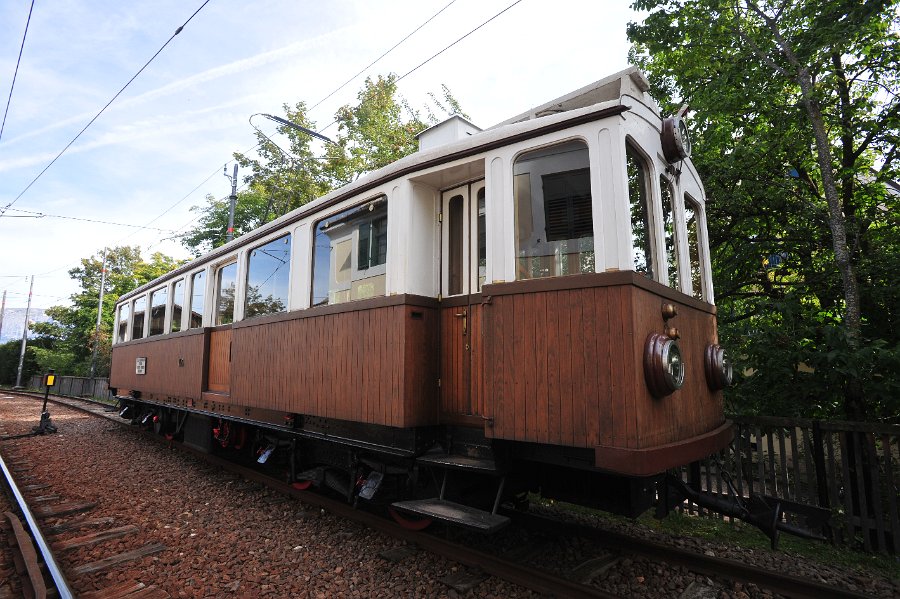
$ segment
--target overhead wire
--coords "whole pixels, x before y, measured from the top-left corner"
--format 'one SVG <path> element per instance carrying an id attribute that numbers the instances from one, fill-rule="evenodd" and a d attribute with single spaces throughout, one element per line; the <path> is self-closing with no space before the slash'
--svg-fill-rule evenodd
<path id="1" fill-rule="evenodd" d="M 20 216 L 10 215 L 0 215 L 3 218 L 13 218 L 17 217 L 28 218 L 55 218 L 100 224 L 134 228 L 139 229 L 152 230 L 160 232 L 172 232 L 172 230 L 125 223 L 121 223 L 81 217 L 51 214 L 40 212 L 14 208 L 10 208 L 9 210 L 28 214 Z"/>
<path id="2" fill-rule="evenodd" d="M 0 208 L 0 215 L 2 215 L 22 197 L 42 176 L 81 136 L 131 84 L 159 55 L 196 15 L 208 4 L 210 0 L 204 0 L 203 4 L 180 26 L 174 32 L 170 37 L 156 52 L 107 103 L 61 151 L 38 174 L 12 201 L 2 208 Z"/>
<path id="3" fill-rule="evenodd" d="M 85 127 L 38 175 L 15 199 L 0 210 L 0 217 L 15 204 L 28 190 L 88 128 L 130 84 L 165 48 L 198 13 L 208 4 L 209 0 L 205 0 L 202 4 L 151 58 Z M 314 109 L 329 99 L 372 66 L 376 64 L 441 14 L 457 0 L 451 0 L 388 50 L 316 103 L 309 110 Z M 402 80 L 485 26 L 523 1 L 517 0 L 506 7 L 399 77 L 396 81 Z M 192 195 L 218 172 L 218 167 L 214 172 L 181 199 L 143 226 L 133 225 L 123 225 L 143 229 L 163 230 L 146 226 L 156 221 Z M 148 246 L 148 250 L 167 240 L 186 236 L 179 233 L 198 220 L 199 215 L 173 231 L 166 230 L 175 233 L 172 237 L 164 238 Z M 322 132 L 337 123 L 336 120 L 317 132 Z M 67 267 L 64 266 L 41 274 L 50 274 Z M 249 152 L 261 144 L 256 144 Z M 121 223 L 109 223 L 108 224 L 121 225 Z M 244 183 L 240 190 L 248 184 Z M 130 237 L 133 233 L 122 239 Z"/>
<path id="4" fill-rule="evenodd" d="M 7 103 L 2 123 L 0 126 L 0 138 L 1 140 L 7 118 L 15 85 L 27 35 L 34 6 L 35 0 L 32 0 L 27 19 L 25 29 L 23 36 L 11 85 Z"/>
<path id="5" fill-rule="evenodd" d="M 456 0 L 451 1 L 408 34 L 388 50 L 381 55 L 326 96 L 320 100 L 308 110 L 311 111 L 333 96 L 347 85 L 381 60 L 398 47 L 451 6 Z"/>
<path id="6" fill-rule="evenodd" d="M 413 68 L 397 78 L 394 82 L 399 82 L 416 71 L 423 66 L 477 31 L 514 7 L 524 0 L 517 0 L 463 35 L 450 44 L 445 47 Z M 337 118 L 328 125 L 316 132 L 321 133 L 337 123 Z"/>

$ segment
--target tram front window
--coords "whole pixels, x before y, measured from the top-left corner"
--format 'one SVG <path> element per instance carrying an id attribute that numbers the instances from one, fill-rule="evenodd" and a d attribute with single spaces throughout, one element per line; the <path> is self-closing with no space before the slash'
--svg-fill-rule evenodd
<path id="1" fill-rule="evenodd" d="M 569 142 L 523 154 L 516 160 L 514 168 L 514 187 L 516 215 L 517 279 L 531 279 L 594 272 L 595 266 L 589 160 L 587 145 L 579 140 Z"/>

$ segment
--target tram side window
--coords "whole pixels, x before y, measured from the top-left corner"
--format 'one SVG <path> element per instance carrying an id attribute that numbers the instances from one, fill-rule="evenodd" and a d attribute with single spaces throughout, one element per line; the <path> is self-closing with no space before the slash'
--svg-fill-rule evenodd
<path id="1" fill-rule="evenodd" d="M 382 197 L 356 207 L 345 210 L 316 223 L 314 240 L 312 305 L 335 304 L 385 295 L 387 248 L 387 199 Z"/>
<path id="2" fill-rule="evenodd" d="M 249 318 L 287 311 L 289 282 L 291 241 L 290 234 L 287 234 L 252 250 L 249 257 L 245 306 L 245 318 Z"/>
<path id="3" fill-rule="evenodd" d="M 123 342 L 127 339 L 129 315 L 130 315 L 130 308 L 129 304 L 124 304 L 119 307 L 117 326 L 117 342 Z"/>
<path id="4" fill-rule="evenodd" d="M 690 257 L 690 273 L 692 285 L 692 293 L 695 298 L 704 300 L 702 288 L 702 266 L 700 250 L 700 226 L 698 221 L 700 212 L 699 204 L 692 198 L 688 194 L 685 197 L 685 217 L 687 229 L 689 255 Z"/>
<path id="5" fill-rule="evenodd" d="M 145 296 L 138 299 L 134 300 L 134 310 L 132 322 L 132 329 L 131 338 L 132 340 L 144 338 L 144 325 L 146 306 L 146 296 Z"/>
<path id="6" fill-rule="evenodd" d="M 667 282 L 670 287 L 677 289 L 679 280 L 679 270 L 678 266 L 676 232 L 674 216 L 675 214 L 675 196 L 670 183 L 664 176 L 660 176 L 660 184 L 665 241 L 665 250 L 668 269 L 667 268 L 668 275 Z"/>
<path id="7" fill-rule="evenodd" d="M 483 186 L 478 192 L 477 197 L 477 265 L 478 270 L 477 289 L 479 292 L 486 278 L 486 260 L 487 254 L 486 231 L 486 212 L 485 189 Z"/>
<path id="8" fill-rule="evenodd" d="M 170 332 L 177 332 L 181 330 L 181 323 L 184 300 L 185 286 L 184 279 L 180 279 L 175 283 L 173 291 L 172 314 L 172 319 L 170 328 Z"/>
<path id="9" fill-rule="evenodd" d="M 164 323 L 168 292 L 168 287 L 163 287 L 152 292 L 150 296 L 150 317 L 149 336 L 159 335 L 164 333 Z"/>
<path id="10" fill-rule="evenodd" d="M 522 154 L 514 163 L 514 188 L 516 211 L 517 279 L 528 279 L 594 272 L 594 246 L 588 149 L 584 142 L 574 141 Z"/>
<path id="11" fill-rule="evenodd" d="M 202 327 L 205 298 L 205 271 L 200 271 L 192 275 L 192 291 L 190 303 L 190 317 L 189 328 L 197 328 Z"/>
<path id="12" fill-rule="evenodd" d="M 632 235 L 632 254 L 634 270 L 650 278 L 654 278 L 654 267 L 652 259 L 652 231 L 649 209 L 649 198 L 648 169 L 645 161 L 634 147 L 628 144 L 626 148 L 626 155 Z"/>
<path id="13" fill-rule="evenodd" d="M 215 325 L 231 324 L 234 319 L 234 305 L 236 286 L 237 263 L 234 262 L 219 268 L 216 274 L 216 312 Z"/>

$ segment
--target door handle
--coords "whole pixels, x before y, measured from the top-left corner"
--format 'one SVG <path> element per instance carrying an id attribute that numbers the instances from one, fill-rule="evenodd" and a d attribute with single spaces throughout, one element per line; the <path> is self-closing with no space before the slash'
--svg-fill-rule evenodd
<path id="1" fill-rule="evenodd" d="M 463 330 L 462 332 L 463 336 L 467 336 L 467 310 L 463 309 L 461 313 L 456 313 L 454 316 L 457 318 L 463 318 Z"/>

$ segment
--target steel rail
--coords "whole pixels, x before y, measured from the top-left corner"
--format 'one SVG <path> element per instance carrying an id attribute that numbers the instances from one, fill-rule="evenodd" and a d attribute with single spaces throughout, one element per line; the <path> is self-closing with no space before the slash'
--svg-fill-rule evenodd
<path id="1" fill-rule="evenodd" d="M 74 595 L 68 583 L 47 542 L 44 538 L 38 526 L 37 521 L 30 509 L 24 496 L 19 489 L 13 478 L 12 474 L 2 456 L 0 456 L 0 468 L 13 495 L 18 504 L 19 509 L 24 517 L 32 537 L 38 549 L 56 588 L 60 599 L 72 599 Z"/>
<path id="2" fill-rule="evenodd" d="M 570 597 L 614 597 L 604 592 L 560 578 L 552 574 L 505 562 L 499 557 L 463 547 L 421 532 L 410 531 L 376 515 L 353 508 L 347 504 L 309 491 L 302 491 L 270 478 L 263 473 L 199 451 L 174 441 L 167 441 L 155 435 L 149 435 L 153 440 L 175 445 L 209 463 L 223 467 L 275 490 L 297 497 L 306 502 L 390 535 L 420 546 L 427 550 L 471 567 L 476 567 L 499 578 L 545 593 Z M 826 596 L 841 599 L 867 599 L 867 595 L 824 584 L 805 578 L 793 576 L 728 559 L 713 557 L 612 531 L 560 521 L 532 514 L 518 513 L 517 519 L 558 534 L 575 535 L 593 539 L 608 546 L 652 558 L 670 564 L 683 566 L 692 571 L 715 577 L 750 583 L 793 598 L 804 599 L 821 599 Z M 56 403 L 101 416 L 92 410 L 57 399 Z M 96 405 L 104 405 L 99 402 L 77 398 L 64 398 Z M 37 394 L 19 393 L 42 399 Z M 121 422 L 110 416 L 110 420 Z"/>
<path id="3" fill-rule="evenodd" d="M 729 559 L 714 557 L 681 548 L 674 547 L 608 530 L 556 520 L 542 516 L 522 513 L 517 516 L 517 520 L 527 522 L 526 526 L 534 526 L 559 534 L 579 536 L 597 541 L 607 546 L 659 560 L 669 564 L 680 565 L 692 571 L 715 577 L 755 584 L 761 587 L 793 598 L 816 599 L 831 597 L 842 599 L 866 599 L 870 596 L 817 582 L 806 578 L 789 575 Z"/>

